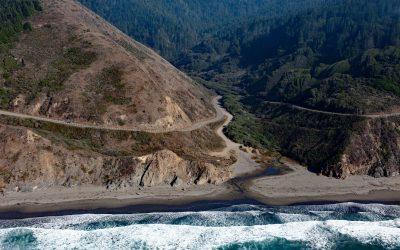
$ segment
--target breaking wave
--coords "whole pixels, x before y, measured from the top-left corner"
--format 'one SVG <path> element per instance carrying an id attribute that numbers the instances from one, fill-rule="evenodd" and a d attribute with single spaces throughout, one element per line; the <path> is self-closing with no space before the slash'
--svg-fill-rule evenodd
<path id="1" fill-rule="evenodd" d="M 34 218 L 17 220 L 0 220 L 0 248 L 7 249 L 21 248 L 26 249 L 153 249 L 306 249 L 400 249 L 400 206 L 372 204 L 343 203 L 331 205 L 311 205 L 283 207 L 271 207 L 255 205 L 238 205 L 212 210 L 196 212 L 167 212 L 123 214 L 92 214 Z"/>

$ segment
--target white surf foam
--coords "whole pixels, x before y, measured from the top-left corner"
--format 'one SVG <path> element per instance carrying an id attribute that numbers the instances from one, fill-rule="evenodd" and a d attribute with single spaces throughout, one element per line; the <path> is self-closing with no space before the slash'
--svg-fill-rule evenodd
<path id="1" fill-rule="evenodd" d="M 108 214 L 98 215 L 87 214 L 56 217 L 49 217 L 10 221 L 10 225 L 0 230 L 0 244 L 11 235 L 18 235 L 21 230 L 31 232 L 37 240 L 38 248 L 65 249 L 125 249 L 130 248 L 141 249 L 208 249 L 230 244 L 254 241 L 266 241 L 281 238 L 291 241 L 298 241 L 305 242 L 312 248 L 326 249 L 334 246 L 336 240 L 344 235 L 364 243 L 378 242 L 383 246 L 389 248 L 400 248 L 400 219 L 388 220 L 379 219 L 384 215 L 390 214 L 392 219 L 400 210 L 400 206 L 373 205 L 364 205 L 348 203 L 332 205 L 288 207 L 281 210 L 254 206 L 236 206 L 218 211 L 150 213 L 138 214 L 112 215 Z M 350 206 L 361 209 L 358 213 L 374 221 L 348 221 L 335 218 L 336 213 L 346 212 Z M 268 219 L 269 214 L 275 215 L 281 220 L 281 224 L 274 224 L 242 226 L 247 217 L 255 224 L 259 222 L 257 218 L 264 216 Z M 90 230 L 81 225 L 102 222 L 104 229 L 96 229 L 96 224 Z M 182 225 L 171 225 L 171 221 L 182 219 L 186 219 Z M 119 227 L 113 227 L 113 224 L 107 225 L 111 221 L 118 221 L 125 222 Z M 147 219 L 150 224 L 138 224 Z"/>
<path id="2" fill-rule="evenodd" d="M 155 224 L 141 225 L 132 225 L 124 227 L 102 229 L 90 231 L 64 229 L 25 228 L 32 231 L 37 240 L 39 248 L 72 249 L 95 249 L 138 248 L 181 249 L 209 249 L 233 243 L 242 243 L 252 241 L 261 241 L 272 240 L 276 238 L 283 238 L 290 241 L 298 241 L 307 242 L 311 248 L 323 249 L 332 247 L 337 236 L 346 235 L 359 241 L 365 243 L 380 241 L 384 247 L 400 247 L 400 219 L 396 220 L 375 222 L 358 222 L 333 220 L 321 221 L 292 222 L 281 224 L 247 226 L 213 227 L 178 225 Z M 16 233 L 16 229 L 10 228 L 0 230 L 0 243 L 11 234 Z"/>

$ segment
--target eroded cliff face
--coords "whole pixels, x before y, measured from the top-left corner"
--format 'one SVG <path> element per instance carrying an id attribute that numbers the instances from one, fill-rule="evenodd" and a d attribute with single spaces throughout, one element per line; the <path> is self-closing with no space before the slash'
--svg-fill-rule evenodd
<path id="1" fill-rule="evenodd" d="M 344 178 L 350 175 L 370 175 L 376 177 L 382 177 L 395 176 L 400 174 L 400 122 L 398 118 L 384 118 L 380 119 L 370 119 L 354 124 L 354 126 L 343 151 L 340 155 L 339 160 L 336 164 L 328 165 L 322 172 L 327 175 Z"/>
<path id="2" fill-rule="evenodd" d="M 266 133 L 271 134 L 283 154 L 297 160 L 307 166 L 313 172 L 336 178 L 345 178 L 351 175 L 370 175 L 376 177 L 386 177 L 400 174 L 400 117 L 394 115 L 390 117 L 383 115 L 382 118 L 376 117 L 348 116 L 314 112 L 276 105 L 266 105 L 263 110 L 263 118 L 265 122 Z"/>
<path id="3" fill-rule="evenodd" d="M 87 150 L 77 149 L 72 146 L 68 147 L 61 143 L 57 143 L 39 135 L 30 129 L 13 127 L 5 125 L 0 125 L 0 188 L 6 190 L 29 191 L 54 187 L 67 187 L 85 185 L 92 185 L 106 187 L 110 189 L 151 187 L 152 186 L 177 186 L 200 185 L 208 183 L 215 184 L 223 182 L 229 178 L 231 172 L 226 168 L 196 159 L 190 160 L 182 158 L 170 150 L 164 149 L 140 156 L 114 156 L 106 155 Z"/>

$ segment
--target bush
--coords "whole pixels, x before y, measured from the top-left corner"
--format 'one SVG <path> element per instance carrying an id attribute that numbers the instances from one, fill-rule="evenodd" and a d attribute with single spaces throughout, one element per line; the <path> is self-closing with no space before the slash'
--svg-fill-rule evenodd
<path id="1" fill-rule="evenodd" d="M 23 29 L 26 31 L 32 31 L 33 29 L 31 23 L 27 22 L 25 22 L 23 26 Z"/>
<path id="2" fill-rule="evenodd" d="M 32 15 L 36 11 L 40 11 L 42 9 L 38 0 L 23 0 L 25 1 L 17 0 L 12 1 L 6 0 L 0 0 L 0 45 L 5 44 L 10 42 L 18 32 L 31 28 L 28 22 L 23 25 L 23 20 L 28 17 Z"/>
<path id="3" fill-rule="evenodd" d="M 0 108 L 5 109 L 3 108 L 7 108 L 9 103 L 11 99 L 11 95 L 10 91 L 4 88 L 0 88 Z"/>

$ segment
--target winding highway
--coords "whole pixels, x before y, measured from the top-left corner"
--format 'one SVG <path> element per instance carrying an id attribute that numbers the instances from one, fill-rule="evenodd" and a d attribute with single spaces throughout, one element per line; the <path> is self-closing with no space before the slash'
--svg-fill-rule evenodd
<path id="1" fill-rule="evenodd" d="M 187 132 L 194 131 L 221 120 L 224 118 L 224 114 L 218 107 L 219 107 L 218 103 L 221 97 L 218 96 L 213 98 L 212 102 L 217 111 L 216 115 L 212 118 L 205 119 L 197 122 L 187 127 L 181 128 L 159 129 L 137 128 L 121 127 L 117 126 L 101 125 L 88 124 L 71 122 L 55 119 L 45 117 L 35 116 L 19 113 L 2 110 L 0 110 L 0 115 L 16 118 L 30 120 L 46 122 L 56 124 L 72 127 L 93 129 L 100 130 L 118 131 L 139 132 L 159 133 L 178 132 Z"/>
<path id="2" fill-rule="evenodd" d="M 300 106 L 289 103 L 281 102 L 268 101 L 264 101 L 264 103 L 276 105 L 286 106 L 297 110 L 312 112 L 317 113 L 332 115 L 340 116 L 355 117 L 359 117 L 373 119 L 387 118 L 391 117 L 400 116 L 400 112 L 385 113 L 379 114 L 357 114 L 345 113 L 333 112 L 321 110 L 313 109 Z"/>

